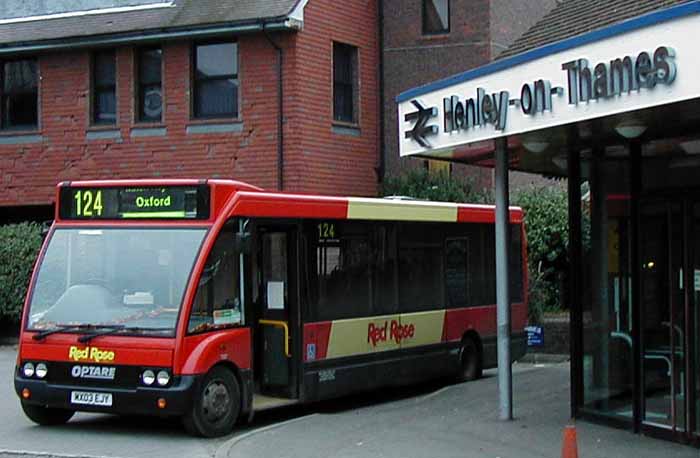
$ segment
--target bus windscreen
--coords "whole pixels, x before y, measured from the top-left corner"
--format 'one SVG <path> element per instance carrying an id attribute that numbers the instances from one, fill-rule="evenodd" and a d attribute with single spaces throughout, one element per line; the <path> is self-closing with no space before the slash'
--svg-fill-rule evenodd
<path id="1" fill-rule="evenodd" d="M 76 220 L 105 219 L 111 220 L 128 219 L 209 219 L 209 187 L 204 186 L 168 186 L 108 187 L 62 187 L 60 192 L 59 215 L 61 219 Z"/>
<path id="2" fill-rule="evenodd" d="M 45 330 L 63 326 L 109 326 L 118 327 L 125 331 L 173 333 L 190 273 L 206 232 L 206 228 L 188 228 L 163 226 L 155 228 L 105 227 L 73 228 L 57 228 L 51 236 L 46 251 L 39 263 L 39 272 L 31 295 L 27 325 L 30 330 Z"/>

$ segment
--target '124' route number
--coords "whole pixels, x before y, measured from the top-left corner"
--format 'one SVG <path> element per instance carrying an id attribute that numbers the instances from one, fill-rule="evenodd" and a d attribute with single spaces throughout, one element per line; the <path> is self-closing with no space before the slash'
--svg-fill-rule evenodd
<path id="1" fill-rule="evenodd" d="M 82 216 L 87 217 L 96 215 L 101 216 L 103 211 L 102 200 L 102 191 L 100 190 L 95 191 L 89 190 L 78 190 L 74 196 L 76 203 L 76 216 Z"/>

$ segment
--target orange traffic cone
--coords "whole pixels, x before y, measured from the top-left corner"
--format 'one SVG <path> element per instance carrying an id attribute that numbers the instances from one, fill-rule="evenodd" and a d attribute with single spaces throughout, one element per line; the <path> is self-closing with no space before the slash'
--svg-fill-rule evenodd
<path id="1" fill-rule="evenodd" d="M 578 458 L 577 443 L 577 437 L 575 425 L 567 425 L 564 430 L 563 435 L 563 440 L 561 458 Z"/>

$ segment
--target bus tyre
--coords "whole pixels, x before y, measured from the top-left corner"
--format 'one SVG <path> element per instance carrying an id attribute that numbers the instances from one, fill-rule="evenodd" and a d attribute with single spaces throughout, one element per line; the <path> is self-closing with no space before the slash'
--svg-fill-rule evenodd
<path id="1" fill-rule="evenodd" d="M 48 426 L 65 424 L 67 422 L 72 418 L 75 412 L 71 410 L 55 408 L 50 408 L 21 402 L 22 409 L 27 417 L 34 422 L 40 425 Z"/>
<path id="2" fill-rule="evenodd" d="M 217 437 L 225 435 L 231 432 L 239 416 L 241 405 L 241 395 L 239 385 L 233 373 L 224 367 L 215 367 L 206 374 L 201 383 L 199 391 L 195 393 L 191 410 L 184 416 L 183 421 L 186 430 L 193 435 L 207 437 Z"/>
<path id="3" fill-rule="evenodd" d="M 476 343 L 473 338 L 467 337 L 462 341 L 462 345 L 460 351 L 460 366 L 458 376 L 458 381 L 462 382 L 475 380 L 480 378 L 482 375 L 482 370 L 481 357 L 478 345 Z"/>

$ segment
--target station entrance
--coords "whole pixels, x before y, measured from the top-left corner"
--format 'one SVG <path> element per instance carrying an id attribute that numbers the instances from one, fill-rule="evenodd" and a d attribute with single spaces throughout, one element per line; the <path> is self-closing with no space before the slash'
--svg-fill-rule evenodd
<path id="1" fill-rule="evenodd" d="M 539 47 L 398 95 L 398 106 L 401 155 L 494 167 L 497 195 L 508 194 L 507 169 L 566 179 L 569 217 L 568 240 L 569 247 L 566 301 L 570 311 L 571 381 L 571 415 L 700 447 L 700 127 L 700 62 L 693 39 L 700 25 L 700 1 L 693 1 Z"/>
<path id="2" fill-rule="evenodd" d="M 641 334 L 643 403 L 642 419 L 645 424 L 655 424 L 681 432 L 686 430 L 693 410 L 700 412 L 694 404 L 685 402 L 697 396 L 693 387 L 699 382 L 692 374 L 693 365 L 690 357 L 692 341 L 685 336 L 697 335 L 697 304 L 700 290 L 700 239 L 697 235 L 700 228 L 700 205 L 696 197 L 691 199 L 679 196 L 670 198 L 642 202 L 640 232 L 641 278 L 642 336 Z"/>
<path id="3" fill-rule="evenodd" d="M 590 245 L 582 250 L 579 274 L 582 281 L 581 317 L 583 345 L 577 359 L 582 373 L 575 376 L 580 383 L 580 411 L 585 415 L 609 417 L 610 421 L 632 425 L 640 430 L 691 442 L 696 441 L 700 419 L 700 317 L 700 189 L 644 192 L 640 196 L 638 203 L 638 224 L 633 224 L 630 194 L 606 192 L 593 182 L 588 197 L 590 207 L 582 217 L 582 231 L 590 230 Z M 636 301 L 633 278 L 639 286 Z M 633 240 L 638 240 L 638 247 L 631 246 Z"/>
<path id="4" fill-rule="evenodd" d="M 570 207 L 579 206 L 578 212 L 570 210 L 570 234 L 573 247 L 569 275 L 569 303 L 572 313 L 572 407 L 576 415 L 593 418 L 653 435 L 690 443 L 698 443 L 700 423 L 700 204 L 700 143 L 692 126 L 697 120 L 697 101 L 691 101 L 638 112 L 633 115 L 615 116 L 570 126 L 559 134 L 566 139 Z M 639 125 L 636 137 L 628 138 L 620 135 L 616 125 Z M 580 136 L 586 132 L 598 132 L 585 139 Z M 549 159 L 557 162 L 556 154 Z"/>

